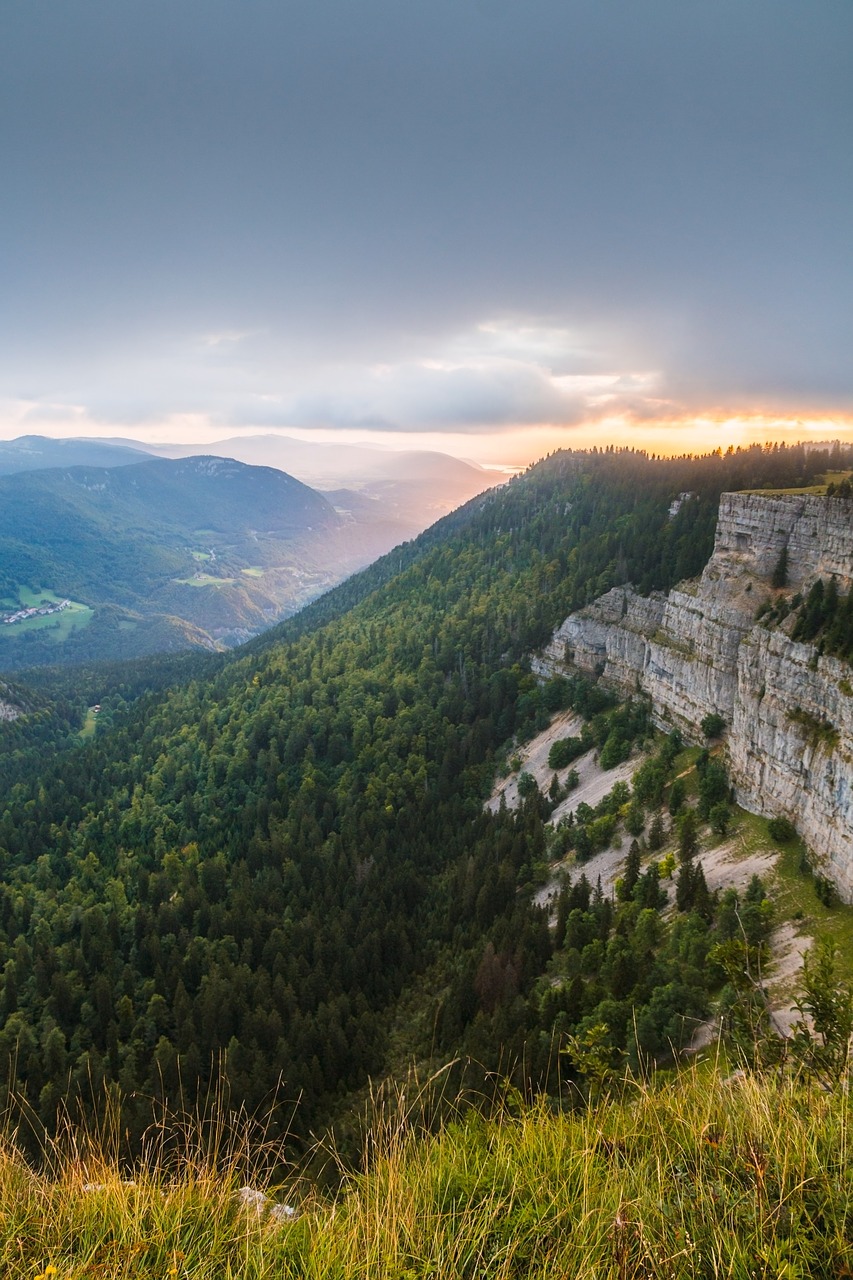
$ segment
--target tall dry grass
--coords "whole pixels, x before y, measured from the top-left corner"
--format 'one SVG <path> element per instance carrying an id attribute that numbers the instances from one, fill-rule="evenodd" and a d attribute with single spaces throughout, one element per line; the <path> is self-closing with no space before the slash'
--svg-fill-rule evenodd
<path id="1" fill-rule="evenodd" d="M 55 1275 L 59 1278 L 201 1277 L 291 1280 L 412 1280 L 431 1276 L 587 1280 L 694 1277 L 774 1278 L 853 1276 L 853 1177 L 848 1154 L 850 1102 L 846 1088 L 831 1093 L 785 1078 L 759 1078 L 698 1068 L 666 1081 L 625 1085 L 620 1096 L 579 1112 L 561 1111 L 546 1101 L 491 1117 L 469 1109 L 434 1133 L 428 1132 L 420 1099 L 378 1099 L 366 1139 L 367 1171 L 345 1179 L 337 1196 L 322 1198 L 305 1186 L 265 1187 L 273 1201 L 299 1198 L 300 1217 L 284 1222 L 241 1203 L 237 1192 L 247 1181 L 259 1185 L 273 1166 L 268 1152 L 253 1163 L 252 1138 L 223 1123 L 218 1134 L 193 1125 L 154 1137 L 145 1156 L 128 1170 L 88 1138 L 66 1134 L 41 1172 L 30 1167 L 8 1136 L 0 1149 L 0 1273 L 5 1276 Z"/>

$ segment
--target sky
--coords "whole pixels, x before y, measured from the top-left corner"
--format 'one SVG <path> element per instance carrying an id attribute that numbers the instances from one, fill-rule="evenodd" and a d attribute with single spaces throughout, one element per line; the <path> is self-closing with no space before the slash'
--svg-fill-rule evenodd
<path id="1" fill-rule="evenodd" d="M 96 435 L 195 442 L 272 431 L 309 438 L 436 448 L 491 464 L 522 465 L 554 448 L 618 443 L 670 453 L 766 439 L 853 439 L 853 4 L 848 0 L 214 0 L 5 0 L 0 38 L 0 435 Z"/>

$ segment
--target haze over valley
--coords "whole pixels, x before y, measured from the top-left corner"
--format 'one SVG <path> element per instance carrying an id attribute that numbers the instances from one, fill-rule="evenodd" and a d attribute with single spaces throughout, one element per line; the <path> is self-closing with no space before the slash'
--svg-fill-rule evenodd
<path id="1" fill-rule="evenodd" d="M 162 449 L 178 457 L 154 460 L 142 445 L 27 437 L 0 447 L 0 668 L 133 657 L 194 647 L 223 648 L 245 641 L 423 529 L 453 507 L 496 482 L 493 474 L 443 455 L 403 453 L 297 445 L 276 438 L 220 442 L 216 456 L 199 456 L 190 448 Z M 272 465 L 234 461 L 236 454 L 291 463 L 327 489 L 324 495 Z M 22 610 L 66 599 L 72 607 L 63 613 L 22 616 Z"/>

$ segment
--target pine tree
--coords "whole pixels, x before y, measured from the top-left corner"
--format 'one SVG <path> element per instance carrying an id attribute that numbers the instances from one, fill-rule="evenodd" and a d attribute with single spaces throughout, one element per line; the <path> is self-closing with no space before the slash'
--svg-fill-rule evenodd
<path id="1" fill-rule="evenodd" d="M 640 847 L 638 842 L 635 838 L 631 844 L 626 860 L 624 873 L 622 878 L 618 896 L 621 901 L 628 901 L 632 898 L 635 886 L 639 881 L 641 860 Z"/>
<path id="2" fill-rule="evenodd" d="M 658 812 L 653 820 L 648 833 L 648 847 L 651 852 L 656 852 L 660 850 L 665 842 L 666 834 L 662 815 Z"/>
<path id="3" fill-rule="evenodd" d="M 683 813 L 679 822 L 679 857 L 682 863 L 687 863 L 693 858 L 698 848 L 698 821 L 696 811 L 689 807 Z"/>
<path id="4" fill-rule="evenodd" d="M 779 589 L 783 588 L 787 583 L 788 571 L 788 549 L 786 544 L 781 550 L 771 578 L 771 584 L 774 588 Z"/>

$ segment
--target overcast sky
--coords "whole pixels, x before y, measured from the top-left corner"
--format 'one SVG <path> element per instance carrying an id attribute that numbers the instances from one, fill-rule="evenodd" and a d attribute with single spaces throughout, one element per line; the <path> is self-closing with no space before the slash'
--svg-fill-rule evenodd
<path id="1" fill-rule="evenodd" d="M 853 436 L 853 5 L 844 0 L 314 0 L 6 0 L 0 20 L 0 139 L 4 193 L 0 208 L 0 434 L 112 434 L 147 439 L 204 439 L 270 429 L 439 446 L 493 461 L 523 460 L 559 442 L 714 443 L 748 432 Z"/>

